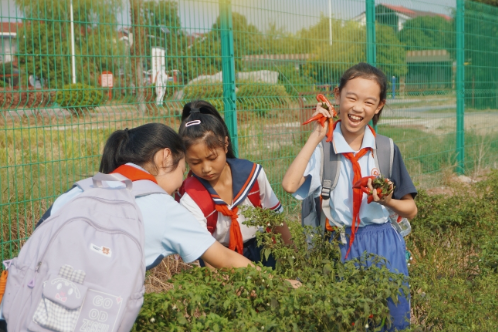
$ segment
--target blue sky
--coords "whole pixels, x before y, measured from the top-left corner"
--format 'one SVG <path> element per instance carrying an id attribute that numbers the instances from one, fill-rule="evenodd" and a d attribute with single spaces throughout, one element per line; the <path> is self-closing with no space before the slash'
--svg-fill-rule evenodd
<path id="1" fill-rule="evenodd" d="M 329 1 L 332 6 L 332 16 L 336 18 L 349 19 L 363 12 L 365 7 L 365 1 L 357 0 L 232 0 L 233 11 L 238 12 L 246 16 L 249 22 L 255 25 L 258 29 L 263 31 L 268 28 L 269 23 L 274 23 L 278 27 L 290 32 L 294 32 L 307 27 L 316 23 L 321 13 L 328 17 L 329 9 Z M 190 32 L 203 32 L 209 29 L 217 18 L 219 10 L 217 0 L 179 0 L 179 7 L 180 17 L 183 27 Z M 427 11 L 451 15 L 451 9 L 455 7 L 455 0 L 414 1 L 408 0 L 379 0 L 376 4 L 385 3 L 404 6 L 411 9 Z M 13 0 L 1 0 L 1 21 L 13 21 L 23 16 L 16 7 Z M 124 25 L 129 25 L 129 0 L 123 0 L 123 9 L 118 15 L 119 22 Z"/>

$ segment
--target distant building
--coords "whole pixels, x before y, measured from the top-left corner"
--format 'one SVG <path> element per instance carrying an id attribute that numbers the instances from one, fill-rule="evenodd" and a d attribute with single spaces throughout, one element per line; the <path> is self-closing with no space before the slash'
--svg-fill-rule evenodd
<path id="1" fill-rule="evenodd" d="M 0 63 L 14 62 L 16 64 L 17 60 L 15 59 L 15 55 L 17 51 L 17 33 L 18 29 L 22 26 L 22 23 L 12 22 L 0 22 Z"/>
<path id="2" fill-rule="evenodd" d="M 397 31 L 402 31 L 405 22 L 411 19 L 422 16 L 428 16 L 432 17 L 437 16 L 441 17 L 450 22 L 452 18 L 450 16 L 438 13 L 423 11 L 415 10 L 407 8 L 402 6 L 398 6 L 386 4 L 380 4 L 375 7 L 375 18 L 376 22 L 392 26 L 397 27 Z M 366 13 L 364 12 L 359 15 L 353 18 L 352 20 L 357 22 L 362 25 L 366 25 Z"/>

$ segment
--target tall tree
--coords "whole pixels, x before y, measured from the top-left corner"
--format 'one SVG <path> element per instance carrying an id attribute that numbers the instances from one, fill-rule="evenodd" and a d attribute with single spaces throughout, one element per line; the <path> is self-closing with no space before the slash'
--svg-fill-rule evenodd
<path id="1" fill-rule="evenodd" d="M 19 48 L 18 57 L 22 74 L 29 75 L 35 75 L 44 79 L 50 88 L 60 88 L 64 85 L 71 82 L 71 53 L 70 4 L 69 0 L 39 0 L 35 1 L 27 0 L 14 0 L 24 16 L 23 26 L 18 33 L 18 39 Z M 118 68 L 117 62 L 124 49 L 117 41 L 115 29 L 116 25 L 116 13 L 120 10 L 121 0 L 104 0 L 99 2 L 91 0 L 73 0 L 75 53 L 77 72 L 77 82 L 96 85 L 100 71 Z"/>
<path id="2" fill-rule="evenodd" d="M 401 42 L 406 45 L 407 50 L 428 49 L 445 49 L 449 50 L 455 47 L 455 31 L 452 21 L 449 21 L 442 17 L 436 16 L 421 16 L 407 21 L 404 25 L 402 30 L 398 33 L 398 37 Z"/>
<path id="3" fill-rule="evenodd" d="M 161 47 L 165 49 L 166 53 L 166 66 L 167 70 L 175 69 L 179 68 L 181 55 L 185 52 L 187 45 L 187 38 L 186 33 L 182 30 L 180 18 L 178 12 L 178 2 L 170 0 L 155 0 L 144 2 L 142 7 L 144 18 L 145 32 L 147 37 L 146 42 L 145 54 L 147 59 L 146 67 L 151 69 L 151 47 Z"/>
<path id="4" fill-rule="evenodd" d="M 213 74 L 222 70 L 221 54 L 221 29 L 220 18 L 218 17 L 211 30 L 185 50 L 183 66 L 183 71 L 188 80 L 196 77 L 200 75 Z M 265 54 L 263 34 L 253 25 L 248 23 L 247 18 L 239 13 L 233 12 L 232 17 L 235 60 L 235 70 L 242 70 L 242 60 L 245 55 L 260 54 Z"/>
<path id="5" fill-rule="evenodd" d="M 357 63 L 366 61 L 366 27 L 352 21 L 345 22 L 338 20 L 332 19 L 332 45 L 330 45 L 329 18 L 323 17 L 316 25 L 299 32 L 299 36 L 305 49 L 311 50 L 311 55 L 304 68 L 305 73 L 320 83 L 337 84 L 343 72 L 351 66 Z M 376 50 L 377 66 L 383 70 L 389 75 L 404 75 L 407 71 L 404 48 L 396 36 L 392 28 L 376 24 L 377 38 L 377 46 Z"/>
<path id="6" fill-rule="evenodd" d="M 496 64 L 496 54 L 498 50 L 498 8 L 490 5 L 492 1 L 486 1 L 490 4 L 484 4 L 468 1 L 465 4 L 464 18 L 465 46 L 465 102 L 468 107 L 480 109 L 498 109 L 498 68 Z"/>

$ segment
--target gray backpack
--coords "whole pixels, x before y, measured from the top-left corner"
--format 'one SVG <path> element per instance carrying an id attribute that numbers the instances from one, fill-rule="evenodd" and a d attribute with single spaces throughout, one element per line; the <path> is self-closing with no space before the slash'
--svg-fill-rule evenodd
<path id="1" fill-rule="evenodd" d="M 338 182 L 340 171 L 340 155 L 336 154 L 332 142 L 326 142 L 326 137 L 319 145 L 322 157 L 321 172 L 322 186 L 321 195 L 318 197 L 308 196 L 302 203 L 302 210 L 301 214 L 303 226 L 309 226 L 325 228 L 326 218 L 339 229 L 340 233 L 341 243 L 346 244 L 345 230 L 341 225 L 332 218 L 330 211 L 330 194 L 335 188 Z M 392 174 L 392 168 L 394 156 L 394 144 L 391 138 L 377 134 L 375 139 L 376 143 L 376 148 L 373 153 L 376 166 L 380 171 L 383 176 L 390 178 Z"/>
<path id="2" fill-rule="evenodd" d="M 3 298 L 3 315 L 6 320 L 9 331 L 105 332 L 130 331 L 143 303 L 145 271 L 144 248 L 144 227 L 141 213 L 135 201 L 135 197 L 156 193 L 167 194 L 158 185 L 148 180 L 133 181 L 119 174 L 99 174 L 76 183 L 84 192 L 65 205 L 41 224 L 22 247 L 18 257 L 6 263 L 9 272 L 5 294 Z M 122 181 L 127 187 L 110 188 L 101 181 Z"/>

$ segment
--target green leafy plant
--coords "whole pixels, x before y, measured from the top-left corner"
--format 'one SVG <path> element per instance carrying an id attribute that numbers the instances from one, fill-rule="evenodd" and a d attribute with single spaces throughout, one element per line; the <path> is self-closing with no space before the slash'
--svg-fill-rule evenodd
<path id="1" fill-rule="evenodd" d="M 207 101 L 214 105 L 218 111 L 222 112 L 224 111 L 223 96 L 223 87 L 222 83 L 209 81 L 210 80 L 203 80 L 186 86 L 183 91 L 183 100 L 187 102 L 198 99 L 202 99 Z"/>
<path id="2" fill-rule="evenodd" d="M 496 219 L 498 208 L 498 172 L 492 171 L 485 180 L 474 184 L 463 184 L 453 178 L 446 181 L 446 194 L 430 195 L 423 191 L 417 197 L 418 215 L 412 222 L 412 232 L 406 244 L 413 257 L 410 268 L 411 301 L 413 312 L 413 321 L 426 331 L 495 331 L 498 323 L 498 304 L 495 297 L 498 292 L 498 278 L 497 272 L 498 250 L 497 244 L 498 230 Z"/>
<path id="3" fill-rule="evenodd" d="M 70 84 L 64 86 L 63 89 L 58 91 L 56 97 L 56 102 L 62 107 L 76 115 L 82 114 L 85 111 L 93 110 L 93 109 L 101 104 L 105 99 L 104 93 L 99 89 L 80 83 Z"/>
<path id="4" fill-rule="evenodd" d="M 404 276 L 394 274 L 388 271 L 382 258 L 370 255 L 345 264 L 341 263 L 337 239 L 330 241 L 328 237 L 316 230 L 304 229 L 297 223 L 289 222 L 295 245 L 289 246 L 284 244 L 279 235 L 272 231 L 284 222 L 286 216 L 262 209 L 251 209 L 243 212 L 247 218 L 247 224 L 267 231 L 257 232 L 257 243 L 263 246 L 263 256 L 273 255 L 277 260 L 276 271 L 260 266 L 261 271 L 253 268 L 214 271 L 204 268 L 195 268 L 174 276 L 170 281 L 175 287 L 166 293 L 146 295 L 145 302 L 133 330 L 138 331 L 347 331 L 370 331 L 390 321 L 386 298 L 391 297 L 396 300 L 402 291 L 406 291 Z M 299 278 L 304 284 L 298 289 L 292 289 L 283 278 Z"/>

